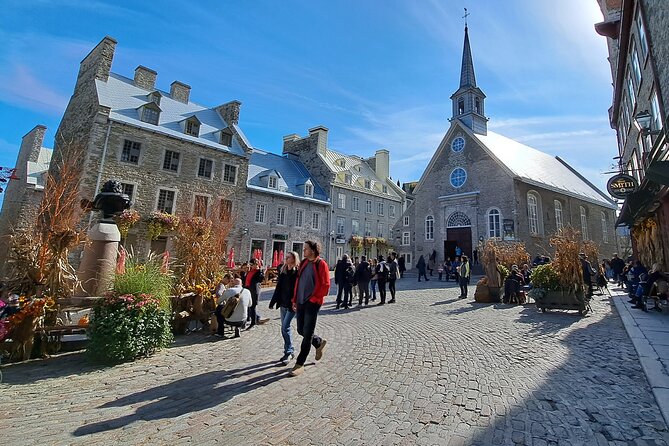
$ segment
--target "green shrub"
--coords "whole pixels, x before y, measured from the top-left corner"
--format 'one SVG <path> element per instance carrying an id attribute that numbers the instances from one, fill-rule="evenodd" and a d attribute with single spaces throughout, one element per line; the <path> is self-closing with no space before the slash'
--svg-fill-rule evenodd
<path id="1" fill-rule="evenodd" d="M 536 267 L 531 273 L 530 278 L 533 287 L 542 289 L 547 291 L 560 289 L 560 284 L 559 277 L 555 270 L 551 264 L 545 264 Z"/>
<path id="2" fill-rule="evenodd" d="M 147 294 L 152 296 L 159 300 L 161 308 L 168 310 L 170 309 L 170 297 L 173 282 L 173 278 L 163 268 L 162 259 L 158 256 L 152 254 L 144 263 L 140 263 L 132 256 L 128 256 L 125 267 L 125 273 L 115 275 L 112 288 L 113 294 L 118 296 Z"/>
<path id="3" fill-rule="evenodd" d="M 104 362 L 120 362 L 130 360 L 149 355 L 161 348 L 168 346 L 173 340 L 171 329 L 171 313 L 166 309 L 162 308 L 159 300 L 148 294 L 125 294 L 117 296 L 109 296 L 97 303 L 93 309 L 88 332 L 89 339 L 88 352 L 94 359 Z"/>
<path id="4" fill-rule="evenodd" d="M 498 264 L 497 268 L 500 275 L 501 283 L 503 284 L 506 278 L 509 276 L 510 272 L 508 268 L 504 265 L 500 264 Z"/>

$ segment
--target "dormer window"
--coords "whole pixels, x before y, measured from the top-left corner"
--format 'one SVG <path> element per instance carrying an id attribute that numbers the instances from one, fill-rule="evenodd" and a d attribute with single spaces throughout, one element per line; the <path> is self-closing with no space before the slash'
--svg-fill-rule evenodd
<path id="1" fill-rule="evenodd" d="M 193 116 L 185 120 L 184 127 L 184 132 L 189 135 L 197 137 L 199 136 L 200 128 L 200 121 L 197 117 Z"/>
<path id="2" fill-rule="evenodd" d="M 232 144 L 232 135 L 233 137 L 232 131 L 228 128 L 221 130 L 220 135 L 220 144 L 226 146 L 230 147 Z"/>
<path id="3" fill-rule="evenodd" d="M 345 167 L 346 163 L 344 158 L 339 158 L 341 159 L 337 160 L 337 165 L 341 167 Z"/>
<path id="4" fill-rule="evenodd" d="M 349 174 L 345 174 L 344 179 L 345 183 L 350 185 L 351 183 L 352 185 L 352 176 Z"/>
<path id="5" fill-rule="evenodd" d="M 141 120 L 151 124 L 158 125 L 160 112 L 162 110 L 153 102 L 143 105 L 141 111 Z"/>
<path id="6" fill-rule="evenodd" d="M 364 182 L 364 187 L 367 189 L 371 189 L 371 180 L 367 179 L 365 179 Z"/>
<path id="7" fill-rule="evenodd" d="M 274 175 L 270 175 L 268 181 L 268 187 L 271 189 L 277 189 L 278 185 L 278 178 Z"/>
<path id="8" fill-rule="evenodd" d="M 309 197 L 313 197 L 313 185 L 309 180 L 304 186 L 304 192 L 305 196 Z"/>
<path id="9" fill-rule="evenodd" d="M 388 193 L 388 187 L 385 185 L 383 185 L 382 188 L 383 193 Z"/>
<path id="10" fill-rule="evenodd" d="M 160 106 L 162 96 L 158 91 L 154 91 L 148 95 L 148 99 L 152 102 L 159 106 Z"/>

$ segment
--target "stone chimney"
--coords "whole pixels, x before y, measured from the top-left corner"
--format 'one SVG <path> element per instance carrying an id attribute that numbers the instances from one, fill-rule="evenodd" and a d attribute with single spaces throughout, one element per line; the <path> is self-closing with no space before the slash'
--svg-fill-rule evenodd
<path id="1" fill-rule="evenodd" d="M 235 100 L 229 102 L 215 108 L 215 109 L 223 119 L 229 126 L 238 125 L 241 103 L 242 102 Z"/>
<path id="2" fill-rule="evenodd" d="M 141 65 L 139 65 L 135 70 L 134 81 L 135 85 L 146 90 L 151 91 L 155 90 L 155 83 L 157 76 L 157 72 Z"/>
<path id="3" fill-rule="evenodd" d="M 184 104 L 188 104 L 191 88 L 190 86 L 179 81 L 175 81 L 171 83 L 170 94 L 171 98 Z"/>
<path id="4" fill-rule="evenodd" d="M 99 79 L 106 82 L 109 76 L 117 41 L 111 37 L 105 36 L 89 53 L 81 62 L 77 82 L 78 86 L 83 81 L 94 79 Z"/>
<path id="5" fill-rule="evenodd" d="M 311 138 L 315 137 L 316 139 L 317 152 L 323 156 L 327 155 L 326 154 L 328 139 L 328 133 L 329 129 L 323 126 L 316 126 L 316 127 L 309 129 L 309 137 Z"/>
<path id="6" fill-rule="evenodd" d="M 374 168 L 375 172 L 380 179 L 384 180 L 389 178 L 389 151 L 385 149 L 380 149 L 375 152 L 375 161 Z"/>

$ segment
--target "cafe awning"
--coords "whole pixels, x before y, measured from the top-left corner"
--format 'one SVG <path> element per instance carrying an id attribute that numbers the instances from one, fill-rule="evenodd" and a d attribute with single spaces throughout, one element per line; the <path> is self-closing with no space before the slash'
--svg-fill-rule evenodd
<path id="1" fill-rule="evenodd" d="M 645 177 L 654 182 L 660 185 L 664 185 L 665 186 L 669 185 L 669 161 L 655 161 L 648 167 L 645 173 Z"/>
<path id="2" fill-rule="evenodd" d="M 619 216 L 616 222 L 616 226 L 625 226 L 632 227 L 637 219 L 644 211 L 651 202 L 653 201 L 654 195 L 645 190 L 642 189 L 629 195 L 626 199 L 624 203 Z"/>

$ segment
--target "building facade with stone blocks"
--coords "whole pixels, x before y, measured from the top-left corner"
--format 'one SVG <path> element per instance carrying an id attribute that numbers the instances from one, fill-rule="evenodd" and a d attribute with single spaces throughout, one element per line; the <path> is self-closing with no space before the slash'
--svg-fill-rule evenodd
<path id="1" fill-rule="evenodd" d="M 669 101 L 669 3 L 661 0 L 597 0 L 605 20 L 595 25 L 596 32 L 607 38 L 613 83 L 613 103 L 609 111 L 610 124 L 617 134 L 618 148 L 615 159 L 619 159 L 619 171 L 633 177 L 638 185 L 624 200 L 617 224 L 631 229 L 633 254 L 648 267 L 658 262 L 665 271 L 669 270 L 669 141 L 667 133 L 667 105 Z"/>
<path id="2" fill-rule="evenodd" d="M 241 244 L 242 248 L 240 260 L 248 260 L 256 250 L 260 250 L 266 266 L 272 266 L 275 254 L 280 258 L 280 253 L 285 257 L 288 252 L 296 251 L 302 259 L 304 242 L 309 239 L 324 243 L 328 234 L 325 221 L 331 207 L 325 191 L 300 161 L 291 155 L 282 156 L 257 149 L 253 149 L 250 160 L 243 210 L 240 214 L 240 219 L 243 223 Z"/>
<path id="3" fill-rule="evenodd" d="M 609 256 L 616 251 L 616 238 L 614 228 L 616 206 L 609 198 L 563 160 L 524 145 L 501 135 L 488 131 L 484 107 L 485 95 L 476 83 L 467 27 L 465 37 L 460 85 L 451 98 L 454 107 L 451 125 L 435 152 L 420 180 L 413 190 L 414 201 L 394 227 L 400 239 L 398 252 L 405 257 L 407 266 L 413 266 L 421 255 L 427 260 L 434 254 L 438 263 L 455 256 L 457 248 L 470 257 L 481 242 L 489 238 L 522 241 L 532 255 L 550 255 L 550 237 L 563 227 L 571 226 L 581 231 L 583 238 L 597 243 L 603 256 Z"/>
<path id="4" fill-rule="evenodd" d="M 284 139 L 283 153 L 301 161 L 319 184 L 323 186 L 331 205 L 331 210 L 324 217 L 326 236 L 324 243 L 324 257 L 331 265 L 344 254 L 375 256 L 386 253 L 393 248 L 393 228 L 402 214 L 405 193 L 390 177 L 390 154 L 386 149 L 377 150 L 374 156 L 366 159 L 336 151 L 328 147 L 328 128 L 319 126 L 309 130 L 309 136 L 287 135 Z M 362 248 L 357 246 L 352 237 L 361 237 L 364 241 Z"/>
<path id="5" fill-rule="evenodd" d="M 4 277 L 8 270 L 8 266 L 10 242 L 9 237 L 12 231 L 30 226 L 36 221 L 38 209 L 42 200 L 46 177 L 53 151 L 49 148 L 43 147 L 46 130 L 46 126 L 38 125 L 23 137 L 15 166 L 14 179 L 10 179 L 4 188 L 4 198 L 0 215 L 0 277 Z"/>
<path id="6" fill-rule="evenodd" d="M 85 147 L 85 156 L 82 169 L 81 196 L 92 199 L 106 180 L 115 179 L 121 182 L 124 190 L 131 198 L 133 208 L 146 218 L 153 210 L 180 215 L 206 215 L 212 218 L 225 218 L 231 224 L 230 241 L 241 240 L 239 216 L 243 215 L 250 144 L 238 125 L 240 102 L 232 101 L 217 107 L 203 106 L 190 101 L 190 86 L 178 81 L 173 81 L 168 92 L 156 87 L 157 72 L 139 65 L 132 79 L 110 71 L 117 41 L 106 36 L 82 61 L 74 92 L 63 117 L 56 138 L 56 155 L 63 144 Z M 142 222 L 131 229 L 123 244 L 141 254 L 171 250 L 171 233 L 150 242 L 146 224 Z M 239 252 L 241 244 L 231 245 Z"/>

